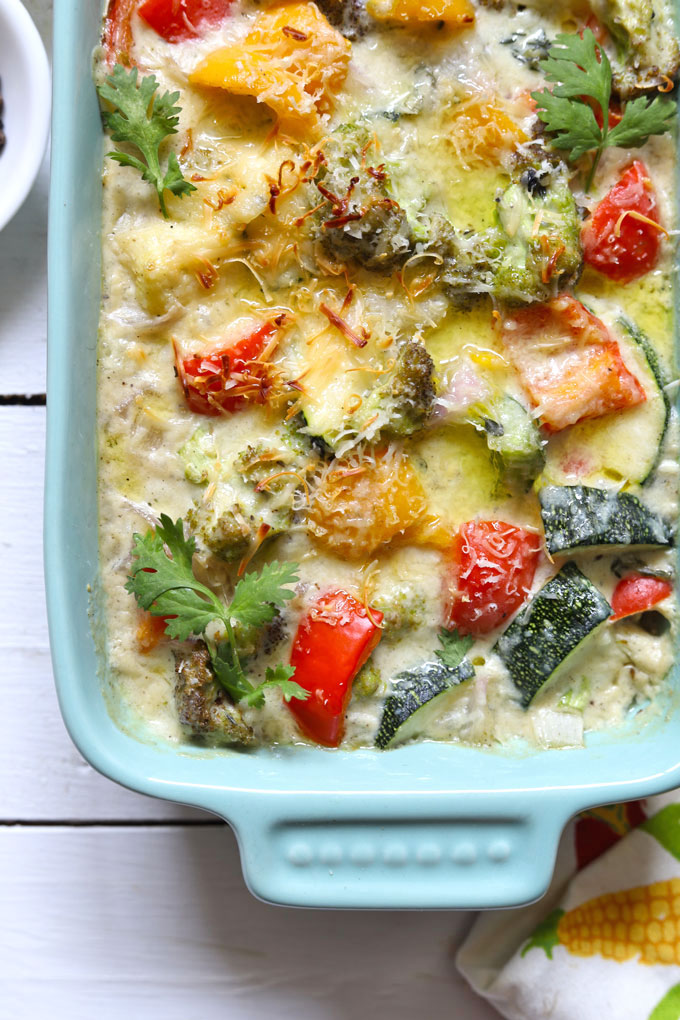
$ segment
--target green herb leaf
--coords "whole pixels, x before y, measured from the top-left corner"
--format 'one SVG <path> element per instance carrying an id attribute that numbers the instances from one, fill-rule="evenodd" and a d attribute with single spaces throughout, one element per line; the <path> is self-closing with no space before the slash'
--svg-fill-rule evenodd
<path id="1" fill-rule="evenodd" d="M 282 691 L 285 701 L 289 703 L 292 698 L 307 700 L 311 693 L 290 679 L 296 671 L 293 667 L 282 664 L 278 664 L 275 668 L 268 667 L 265 676 L 265 681 L 244 698 L 251 707 L 261 708 L 264 704 L 264 689 L 269 688 L 278 688 Z"/>
<path id="2" fill-rule="evenodd" d="M 285 586 L 296 583 L 299 579 L 297 575 L 297 563 L 279 563 L 275 561 L 264 566 L 260 572 L 252 572 L 245 575 L 237 584 L 229 610 L 230 617 L 244 624 L 260 626 L 269 621 L 275 616 L 276 609 L 294 596 L 294 592 Z"/>
<path id="3" fill-rule="evenodd" d="M 651 135 L 663 134 L 671 128 L 676 111 L 675 101 L 657 96 L 651 100 L 643 96 L 626 103 L 620 123 L 609 129 L 609 106 L 611 95 L 612 74 L 610 62 L 604 49 L 597 43 L 591 29 L 585 29 L 582 34 L 559 34 L 549 53 L 549 57 L 539 63 L 547 80 L 554 88 L 531 93 L 537 105 L 537 115 L 555 136 L 551 143 L 554 148 L 567 151 L 569 160 L 575 161 L 588 152 L 595 153 L 585 188 L 588 192 L 603 149 L 614 146 L 629 148 L 642 146 Z M 599 108 L 601 128 L 591 104 L 584 100 L 591 100 Z"/>
<path id="4" fill-rule="evenodd" d="M 252 697 L 257 691 L 247 679 L 229 641 L 219 643 L 213 648 L 209 647 L 212 665 L 216 678 L 235 702 Z"/>
<path id="5" fill-rule="evenodd" d="M 265 683 L 255 689 L 247 678 L 240 661 L 233 621 L 248 626 L 260 626 L 273 618 L 277 608 L 293 597 L 293 592 L 284 586 L 297 581 L 297 564 L 291 563 L 265 565 L 260 573 L 251 572 L 237 584 L 232 602 L 228 607 L 207 587 L 197 580 L 193 571 L 194 537 L 185 538 L 183 520 L 172 521 L 166 514 L 161 514 L 159 524 L 145 535 L 134 534 L 133 565 L 125 587 L 136 599 L 139 606 L 157 616 L 167 617 L 165 632 L 171 638 L 185 640 L 192 635 L 201 636 L 212 622 L 221 623 L 228 639 L 216 644 L 205 636 L 216 678 L 235 701 L 246 699 L 249 704 L 260 707 L 265 703 L 262 688 L 276 686 L 282 689 L 286 700 L 295 697 L 305 700 L 309 693 L 291 680 L 294 668 L 283 665 L 267 669 Z"/>
<path id="6" fill-rule="evenodd" d="M 556 96 L 547 91 L 535 94 L 541 96 L 541 105 L 536 111 L 546 125 L 547 130 L 556 133 L 550 144 L 555 148 L 570 151 L 570 159 L 575 161 L 587 152 L 598 149 L 602 141 L 602 133 L 597 123 L 593 110 L 589 105 Z"/>
<path id="7" fill-rule="evenodd" d="M 436 655 L 445 666 L 452 668 L 459 666 L 468 651 L 475 641 L 472 636 L 462 636 L 454 629 L 450 631 L 442 629 L 438 636 L 442 648 L 436 651 Z"/>
<path id="8" fill-rule="evenodd" d="M 138 149 L 142 159 L 119 150 L 107 154 L 120 164 L 138 169 L 144 180 L 155 186 L 163 216 L 168 217 L 164 196 L 166 190 L 180 197 L 196 190 L 194 185 L 184 179 L 175 153 L 170 154 L 165 172 L 161 169 L 159 151 L 160 145 L 167 137 L 177 133 L 180 109 L 176 104 L 180 92 L 157 94 L 158 83 L 154 75 L 149 75 L 138 81 L 138 70 L 135 66 L 128 72 L 121 64 L 116 64 L 110 76 L 97 89 L 100 97 L 114 106 L 114 111 L 104 111 L 103 118 L 114 142 L 126 142 Z"/>
<path id="9" fill-rule="evenodd" d="M 670 99 L 657 96 L 650 103 L 646 97 L 641 96 L 627 103 L 621 121 L 610 130 L 608 137 L 608 145 L 626 148 L 642 146 L 651 135 L 659 135 L 671 130 L 676 112 L 676 102 Z"/>
<path id="10" fill-rule="evenodd" d="M 555 84 L 552 94 L 558 97 L 577 98 L 588 96 L 594 99 L 603 110 L 608 110 L 611 93 L 612 72 L 610 63 L 606 53 L 596 41 L 593 32 L 589 29 L 585 29 L 582 34 L 558 34 L 547 58 L 539 63 L 548 81 Z"/>
<path id="11" fill-rule="evenodd" d="M 139 606 L 157 616 L 171 616 L 175 618 L 166 622 L 166 634 L 184 641 L 191 634 L 201 635 L 213 619 L 224 620 L 224 606 L 211 590 L 197 581 L 193 573 L 192 560 L 195 544 L 193 537 L 185 541 L 182 521 L 178 520 L 175 525 L 166 515 L 161 515 L 159 527 L 143 536 L 134 534 L 133 567 L 125 587 L 136 599 Z M 172 558 L 167 554 L 165 544 L 171 552 Z"/>

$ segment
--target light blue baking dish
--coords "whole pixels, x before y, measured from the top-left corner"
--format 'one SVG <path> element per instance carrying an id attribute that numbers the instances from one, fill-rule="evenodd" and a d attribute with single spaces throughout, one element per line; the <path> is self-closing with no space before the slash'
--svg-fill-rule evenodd
<path id="1" fill-rule="evenodd" d="M 98 576 L 95 399 L 96 343 L 100 288 L 101 126 L 89 59 L 100 30 L 100 0 L 55 0 L 54 98 L 49 246 L 49 292 L 48 431 L 45 512 L 45 555 L 51 647 L 61 709 L 69 732 L 83 756 L 102 773 L 133 790 L 207 809 L 227 819 L 238 835 L 246 881 L 254 894 L 271 902 L 309 907 L 420 908 L 481 908 L 518 905 L 542 896 L 551 878 L 558 839 L 567 820 L 582 808 L 659 793 L 680 784 L 680 706 L 675 682 L 664 714 L 642 728 L 634 718 L 622 734 L 591 737 L 584 749 L 511 755 L 427 742 L 387 752 L 335 752 L 309 748 L 210 752 L 146 743 L 120 728 L 108 712 L 102 680 L 104 660 L 90 616 Z"/>

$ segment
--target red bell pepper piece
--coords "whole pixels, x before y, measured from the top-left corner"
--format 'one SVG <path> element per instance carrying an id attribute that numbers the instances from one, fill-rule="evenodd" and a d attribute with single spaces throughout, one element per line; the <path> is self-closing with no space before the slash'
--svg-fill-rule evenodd
<path id="1" fill-rule="evenodd" d="M 271 378 L 266 360 L 262 358 L 268 344 L 284 321 L 280 318 L 275 321 L 266 323 L 236 343 L 224 348 L 213 349 L 205 353 L 184 358 L 176 347 L 175 353 L 177 373 L 188 405 L 195 413 L 214 416 L 224 413 L 233 413 L 249 403 L 264 404 L 271 389 Z"/>
<path id="2" fill-rule="evenodd" d="M 231 5 L 232 0 L 145 0 L 139 8 L 138 12 L 141 18 L 162 37 L 172 44 L 199 37 L 202 29 L 210 28 L 220 23 L 225 17 Z"/>
<path id="3" fill-rule="evenodd" d="M 599 203 L 581 231 L 585 262 L 612 280 L 627 283 L 648 273 L 657 263 L 661 242 L 662 230 L 659 225 L 656 196 L 647 169 L 641 161 L 636 161 L 622 173 L 617 182 Z"/>
<path id="4" fill-rule="evenodd" d="M 647 398 L 642 386 L 625 365 L 616 340 L 603 322 L 587 310 L 579 301 L 567 294 L 562 294 L 550 302 L 513 310 L 503 322 L 503 343 L 546 430 L 556 432 L 585 419 L 594 418 L 644 402 Z"/>
<path id="5" fill-rule="evenodd" d="M 342 589 L 323 594 L 304 616 L 298 627 L 291 652 L 290 663 L 295 669 L 294 680 L 311 694 L 307 700 L 291 699 L 288 706 L 304 733 L 318 743 L 331 747 L 337 747 L 342 739 L 346 709 L 351 695 L 352 681 L 380 640 L 383 614 L 375 609 L 370 609 Z"/>
<path id="6" fill-rule="evenodd" d="M 102 42 L 109 66 L 119 63 L 129 67 L 132 63 L 130 55 L 133 41 L 131 23 L 132 16 L 137 6 L 138 0 L 109 0 L 104 23 Z"/>
<path id="7" fill-rule="evenodd" d="M 615 589 L 611 600 L 612 612 L 612 619 L 616 620 L 634 614 L 644 612 L 672 594 L 673 586 L 669 581 L 659 578 L 635 574 L 631 574 L 621 579 Z"/>
<path id="8" fill-rule="evenodd" d="M 540 541 L 538 535 L 502 521 L 471 521 L 461 526 L 449 555 L 449 568 L 446 581 L 446 601 L 445 626 L 450 629 L 455 627 L 460 634 L 479 636 L 490 633 L 521 606 L 529 594 L 540 553 Z"/>

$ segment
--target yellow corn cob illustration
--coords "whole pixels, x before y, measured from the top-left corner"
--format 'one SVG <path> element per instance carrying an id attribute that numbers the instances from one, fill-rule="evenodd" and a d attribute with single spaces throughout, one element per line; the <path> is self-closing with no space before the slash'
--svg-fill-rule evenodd
<path id="1" fill-rule="evenodd" d="M 539 925 L 522 952 L 523 957 L 531 948 L 542 948 L 551 960 L 554 946 L 561 945 L 572 955 L 583 956 L 599 955 L 606 959 L 621 961 L 639 957 L 639 962 L 647 964 L 680 964 L 680 877 L 599 896 L 568 912 L 557 909 Z"/>

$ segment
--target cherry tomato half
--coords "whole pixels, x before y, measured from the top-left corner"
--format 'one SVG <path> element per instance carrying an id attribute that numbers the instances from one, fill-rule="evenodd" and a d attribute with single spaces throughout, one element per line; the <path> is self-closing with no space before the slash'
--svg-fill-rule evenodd
<path id="1" fill-rule="evenodd" d="M 659 578 L 646 576 L 638 574 L 631 574 L 619 581 L 614 591 L 611 602 L 612 610 L 612 619 L 616 620 L 634 614 L 644 612 L 672 594 L 673 586 L 669 581 Z"/>
<path id="2" fill-rule="evenodd" d="M 269 341 L 274 337 L 281 322 L 267 322 L 236 343 L 224 348 L 213 349 L 204 353 L 185 358 L 176 350 L 176 363 L 177 373 L 188 405 L 195 413 L 214 416 L 224 413 L 233 413 L 249 403 L 265 404 L 270 386 L 266 364 L 260 360 Z"/>
<path id="3" fill-rule="evenodd" d="M 654 268 L 658 259 L 662 232 L 659 227 L 656 196 L 647 169 L 641 161 L 636 161 L 622 173 L 617 182 L 599 203 L 581 231 L 585 262 L 609 278 L 618 282 L 627 283 L 644 275 Z"/>
<path id="4" fill-rule="evenodd" d="M 529 593 L 540 554 L 540 540 L 538 535 L 502 521 L 471 521 L 461 526 L 451 549 L 446 584 L 446 604 L 445 627 L 456 628 L 461 635 L 482 636 L 496 628 L 522 605 Z"/>
<path id="5" fill-rule="evenodd" d="M 224 19 L 231 5 L 232 0 L 146 0 L 141 5 L 138 12 L 141 18 L 162 37 L 171 43 L 175 43 L 199 37 L 202 29 L 206 29 L 218 24 Z"/>

